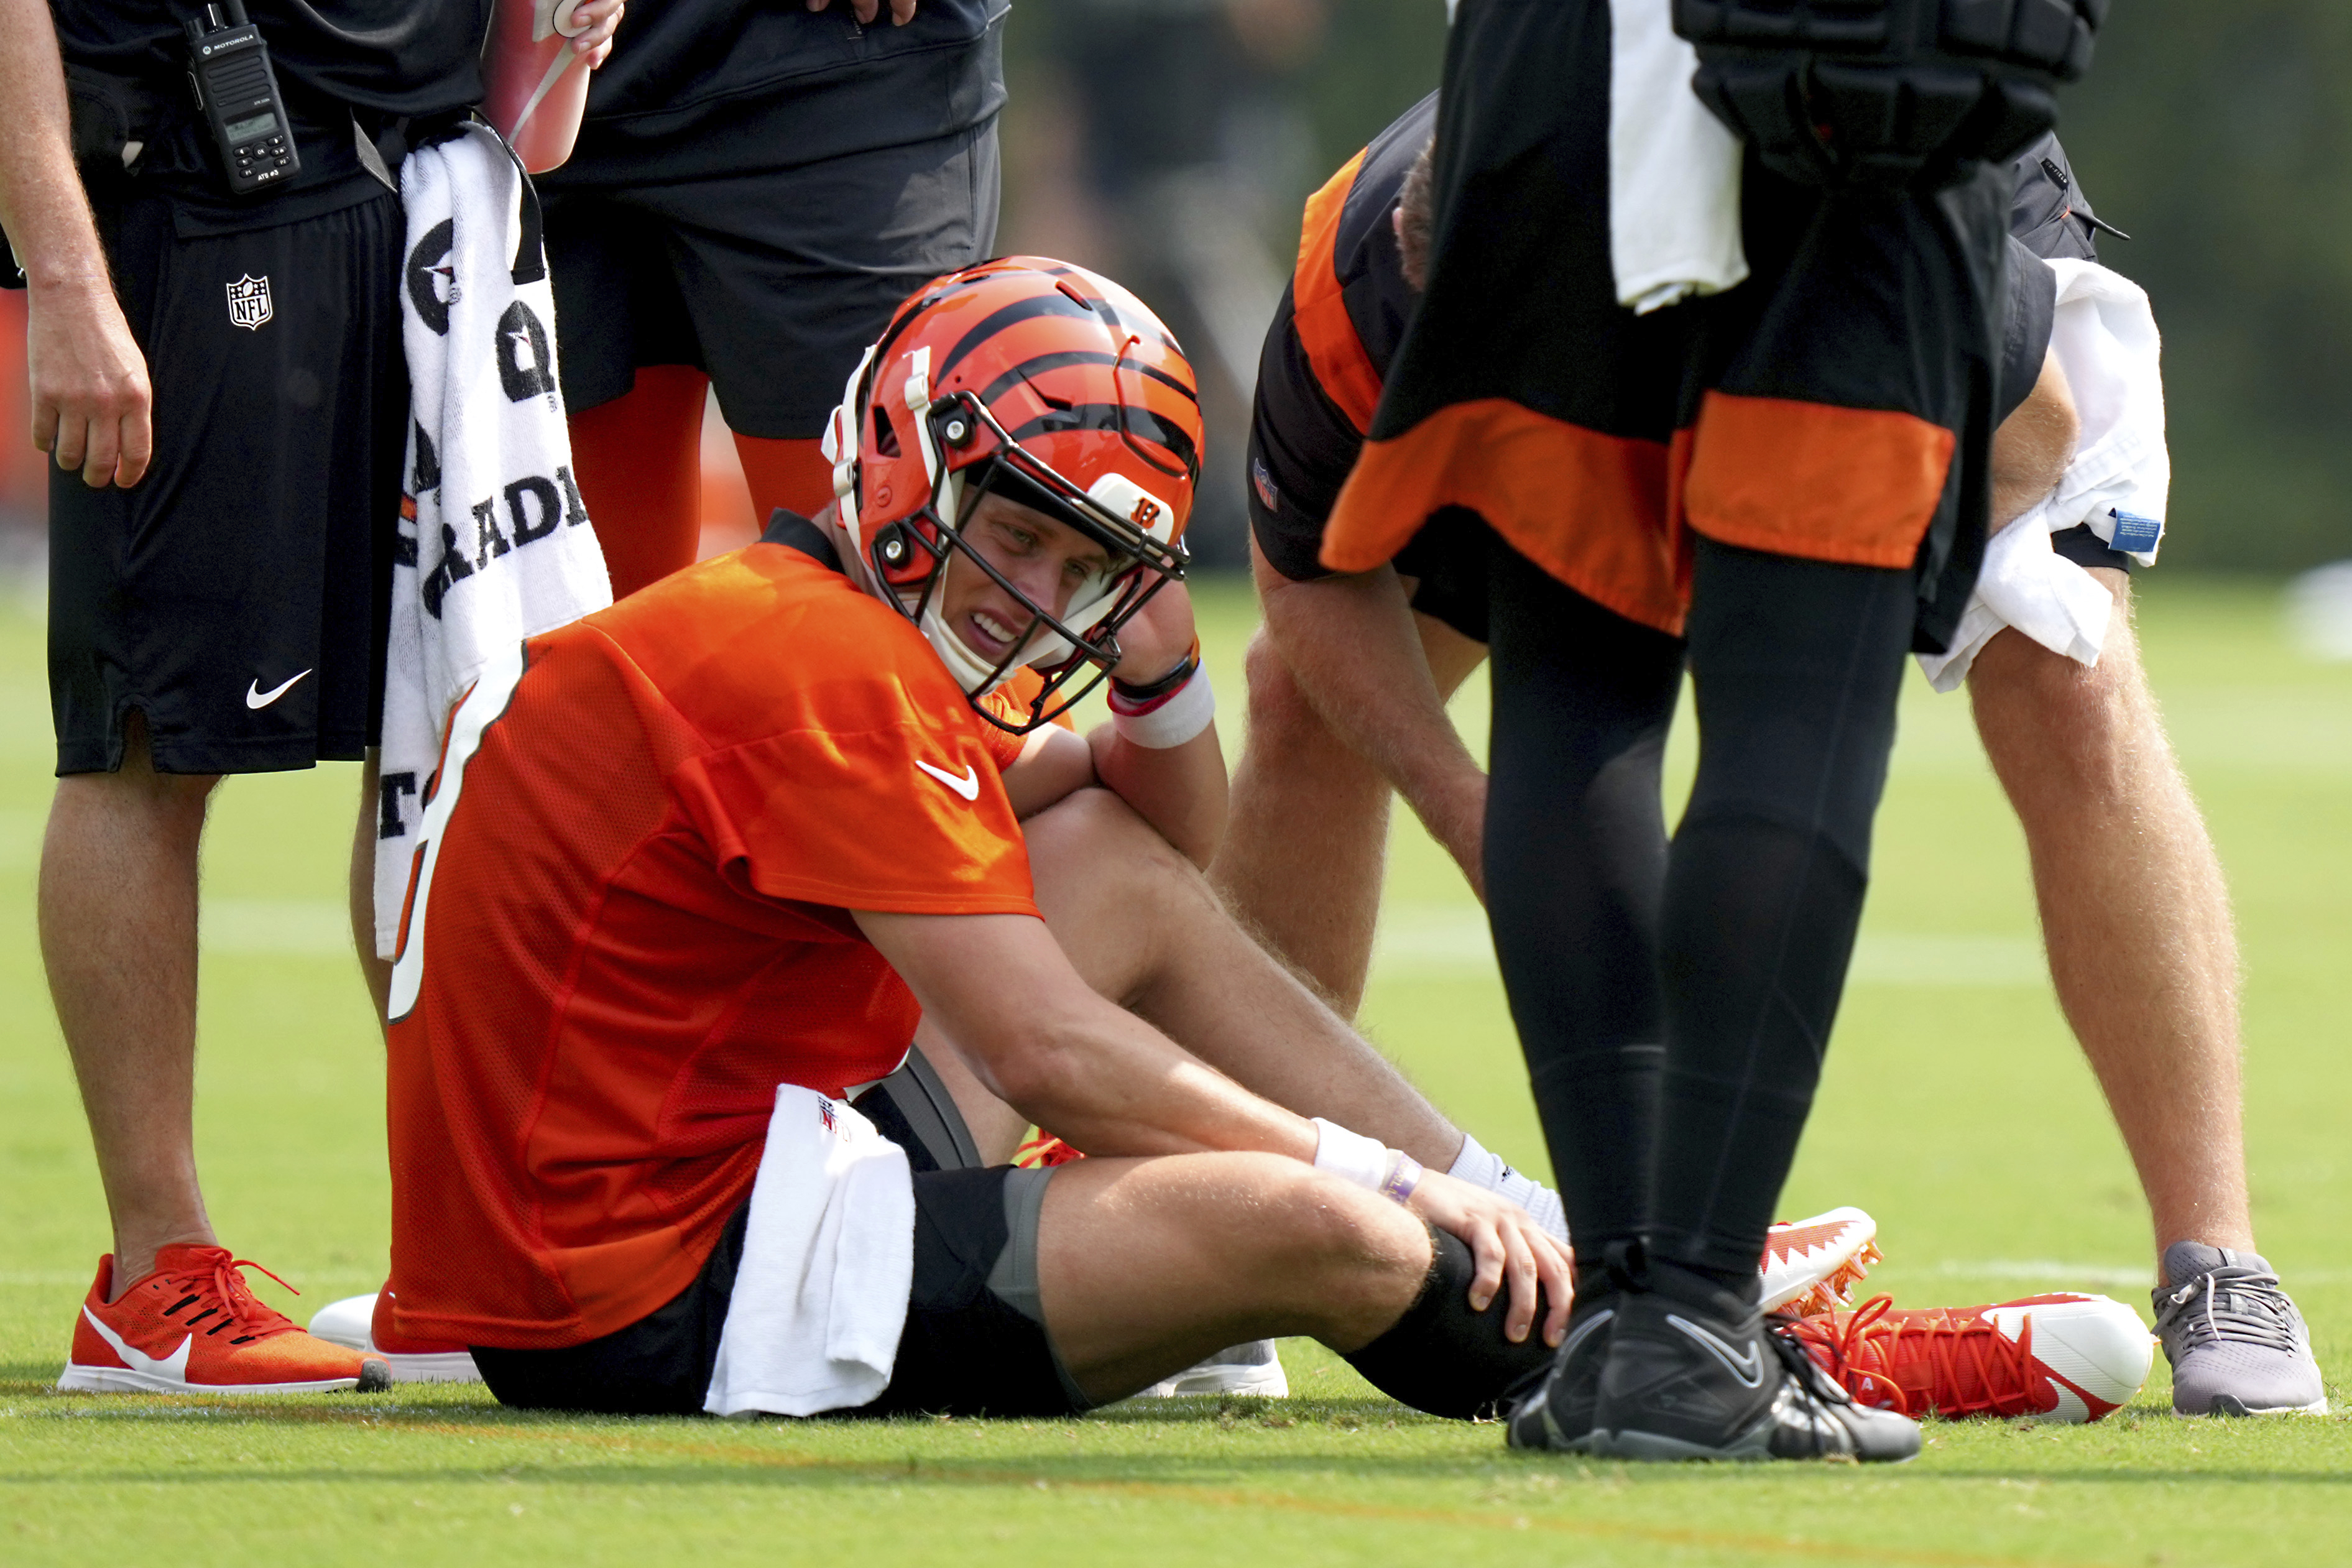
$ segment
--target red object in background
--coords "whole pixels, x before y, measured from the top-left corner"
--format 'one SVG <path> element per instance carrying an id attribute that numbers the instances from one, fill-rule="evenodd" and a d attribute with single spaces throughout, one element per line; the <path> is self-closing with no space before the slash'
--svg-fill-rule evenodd
<path id="1" fill-rule="evenodd" d="M 27 295 L 21 289 L 0 290 L 0 526 L 43 525 L 47 513 L 47 457 L 31 444 L 26 355 Z"/>
<path id="2" fill-rule="evenodd" d="M 485 65 L 486 93 L 481 114 L 507 138 L 529 172 L 539 174 L 561 165 L 570 156 L 581 124 L 591 74 L 581 57 L 572 51 L 570 40 L 586 29 L 573 18 L 580 0 L 498 0 Z"/>

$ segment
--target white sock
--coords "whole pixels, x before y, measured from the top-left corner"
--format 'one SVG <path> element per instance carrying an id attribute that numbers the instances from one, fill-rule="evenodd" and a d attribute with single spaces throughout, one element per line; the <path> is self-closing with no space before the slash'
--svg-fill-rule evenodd
<path id="1" fill-rule="evenodd" d="M 1505 1196 L 1528 1211 L 1547 1232 L 1564 1244 L 1569 1240 L 1563 1205 L 1556 1193 L 1512 1168 L 1466 1133 L 1461 1151 L 1447 1174 Z"/>

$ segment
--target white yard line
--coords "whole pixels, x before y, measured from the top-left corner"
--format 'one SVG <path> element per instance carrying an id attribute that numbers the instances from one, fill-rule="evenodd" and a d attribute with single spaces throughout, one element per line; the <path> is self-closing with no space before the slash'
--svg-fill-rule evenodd
<path id="1" fill-rule="evenodd" d="M 2032 938 L 1992 935 L 1864 931 L 1859 939 L 1849 979 L 1855 985 L 1986 987 L 2034 987 L 2048 984 L 2041 945 Z M 1475 979 L 1497 973 L 1484 912 L 1474 905 L 1402 902 L 1384 908 L 1375 942 L 1372 972 L 1380 978 L 1401 980 Z"/>

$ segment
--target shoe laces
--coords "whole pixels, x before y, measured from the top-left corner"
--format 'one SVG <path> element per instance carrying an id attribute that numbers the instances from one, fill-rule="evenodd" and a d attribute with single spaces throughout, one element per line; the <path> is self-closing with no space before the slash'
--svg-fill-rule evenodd
<path id="1" fill-rule="evenodd" d="M 1874 1241 L 1865 1243 L 1853 1257 L 1838 1266 L 1831 1274 L 1801 1294 L 1784 1304 L 1780 1310 L 1794 1317 L 1811 1317 L 1828 1313 L 1850 1307 L 1852 1288 L 1865 1277 L 1871 1267 L 1884 1260 L 1884 1256 Z"/>
<path id="2" fill-rule="evenodd" d="M 2177 1334 L 2181 1342 L 2175 1353 L 2221 1342 L 2254 1344 L 2294 1354 L 2301 1347 L 2296 1330 L 2299 1315 L 2274 1274 L 2251 1268 L 2226 1266 L 2200 1274 L 2174 1289 L 2156 1292 L 2158 1330 L 2169 1344 Z"/>
<path id="3" fill-rule="evenodd" d="M 2007 1416 L 2033 1414 L 2032 1318 L 2026 1314 L 2013 1341 L 1987 1315 L 1939 1309 L 1891 1315 L 1892 1298 L 1882 1294 L 1846 1314 L 1797 1320 L 1788 1332 L 1828 1359 L 1826 1372 L 1858 1401 L 1912 1416 L 1915 1395 L 1898 1379 L 1901 1369 L 1925 1367 L 1927 1373 L 1923 1407 L 1951 1418 L 1989 1413 Z"/>
<path id="4" fill-rule="evenodd" d="M 1041 1131 L 1017 1147 L 1013 1162 L 1015 1166 L 1029 1169 L 1046 1169 L 1086 1157 L 1080 1152 L 1057 1136 Z"/>
<path id="5" fill-rule="evenodd" d="M 230 1343 L 246 1343 L 294 1329 L 297 1325 L 255 1296 L 241 1271 L 255 1268 L 297 1296 L 300 1292 L 257 1262 L 235 1258 L 226 1248 L 207 1248 L 199 1263 L 163 1272 L 162 1280 L 166 1295 L 178 1290 L 179 1296 L 162 1314 L 194 1331 L 209 1319 L 217 1319 L 200 1330 L 209 1337 L 234 1327 Z M 192 1306 L 199 1309 L 184 1318 L 178 1315 Z"/>

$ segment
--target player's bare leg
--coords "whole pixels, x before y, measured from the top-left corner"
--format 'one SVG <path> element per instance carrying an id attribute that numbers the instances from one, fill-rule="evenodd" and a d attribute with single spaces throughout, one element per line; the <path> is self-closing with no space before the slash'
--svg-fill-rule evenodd
<path id="1" fill-rule="evenodd" d="M 1244 751 L 1234 774 L 1228 829 L 1209 875 L 1236 916 L 1276 952 L 1312 980 L 1343 1017 L 1355 1016 L 1366 984 L 1383 877 L 1391 788 L 1373 764 L 1348 745 L 1311 705 L 1271 640 L 1262 629 L 1247 648 L 1249 713 Z M 1485 657 L 1485 647 L 1432 617 L 1415 612 L 1413 618 L 1438 693 L 1448 700 Z"/>
<path id="2" fill-rule="evenodd" d="M 1305 1115 L 1319 1115 L 1403 1150 L 1428 1167 L 1446 1171 L 1461 1151 L 1464 1135 L 1410 1085 L 1397 1069 L 1234 922 L 1203 877 L 1120 799 L 1104 789 L 1083 790 L 1024 822 L 1037 902 L 1075 967 L 1097 992 L 1143 1016 L 1192 1053 L 1257 1094 Z"/>
<path id="3" fill-rule="evenodd" d="M 2101 1083 L 2131 1153 L 2150 1207 L 2158 1254 L 2181 1239 L 2244 1251 L 2253 1248 L 2244 1169 L 2237 1001 L 2238 955 L 2221 870 L 2204 823 L 2166 739 L 2138 658 L 2124 574 L 2094 569 L 2118 601 L 2098 666 L 2089 669 L 2006 629 L 1979 653 L 1968 682 L 1983 744 L 2025 830 L 2053 981 L 2064 1012 Z"/>
<path id="4" fill-rule="evenodd" d="M 177 1243 L 214 1244 L 197 1177 L 193 1143 L 199 847 L 214 776 L 163 773 L 152 767 L 145 720 L 134 710 L 126 722 L 121 771 L 69 774 L 59 780 L 47 826 L 38 886 L 38 924 L 46 971 L 89 1121 L 113 1231 L 113 1292 L 152 1272 L 157 1248 Z"/>
<path id="5" fill-rule="evenodd" d="M 1245 1152 L 1153 1160 L 1085 1160 L 1059 1167 L 1047 1188 L 1038 1232 L 1039 1300 L 1057 1350 L 1078 1385 L 1098 1401 L 1132 1393 L 1224 1347 L 1259 1338 L 1309 1334 L 1344 1353 L 1359 1350 L 1394 1322 L 1421 1289 L 1432 1258 L 1429 1230 L 1406 1210 L 1293 1161 Z"/>
<path id="6" fill-rule="evenodd" d="M 392 973 L 392 963 L 377 955 L 374 886 L 375 861 L 382 808 L 379 798 L 380 750 L 370 746 L 363 760 L 359 801 L 348 878 L 349 912 L 358 962 L 372 1000 L 375 1023 L 380 1029 L 384 1026 Z"/>

